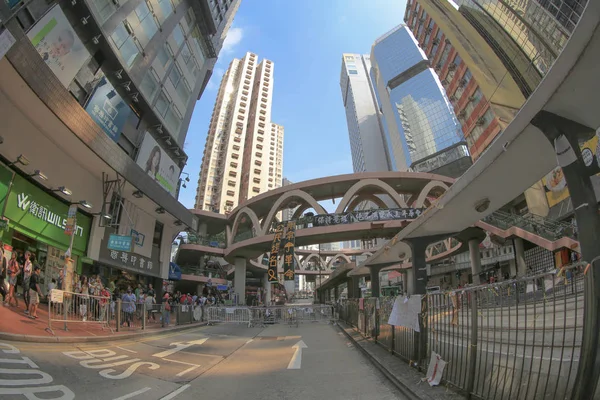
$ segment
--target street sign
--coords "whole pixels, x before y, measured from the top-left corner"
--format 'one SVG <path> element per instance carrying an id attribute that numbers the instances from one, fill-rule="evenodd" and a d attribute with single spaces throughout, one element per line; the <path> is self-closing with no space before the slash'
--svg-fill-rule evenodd
<path id="1" fill-rule="evenodd" d="M 130 252 L 133 238 L 129 236 L 110 234 L 107 246 L 108 250 L 123 251 Z"/>
<path id="2" fill-rule="evenodd" d="M 63 303 L 64 297 L 64 291 L 56 289 L 52 289 L 50 293 L 50 299 L 51 303 Z"/>

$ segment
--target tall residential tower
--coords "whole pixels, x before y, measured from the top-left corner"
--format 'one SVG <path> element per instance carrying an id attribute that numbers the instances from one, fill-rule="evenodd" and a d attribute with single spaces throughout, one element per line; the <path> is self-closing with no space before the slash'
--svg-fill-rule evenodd
<path id="1" fill-rule="evenodd" d="M 393 169 L 385 142 L 383 126 L 381 124 L 374 90 L 370 75 L 371 64 L 369 55 L 351 54 L 344 53 L 342 59 L 342 65 L 340 81 L 343 102 L 346 113 L 354 173 L 363 172 L 387 171 Z"/>
<path id="2" fill-rule="evenodd" d="M 274 64 L 269 60 L 264 60 L 259 63 L 257 55 L 248 52 L 243 59 L 234 59 L 222 79 L 211 119 L 199 177 L 195 208 L 227 213 L 245 200 L 267 191 L 281 186 L 282 181 L 283 145 L 283 126 L 271 123 L 271 110 L 273 87 L 273 74 Z"/>

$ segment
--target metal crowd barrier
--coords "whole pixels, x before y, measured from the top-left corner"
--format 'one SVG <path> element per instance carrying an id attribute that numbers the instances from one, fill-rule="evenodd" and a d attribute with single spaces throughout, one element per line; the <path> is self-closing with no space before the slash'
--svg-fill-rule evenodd
<path id="1" fill-rule="evenodd" d="M 54 335 L 53 327 L 53 323 L 62 323 L 64 331 L 68 331 L 68 324 L 76 323 L 81 324 L 99 324 L 103 329 L 107 328 L 113 331 L 109 324 L 110 298 L 108 297 L 86 295 L 54 289 L 50 292 L 48 310 L 48 325 L 47 330 Z"/>
<path id="2" fill-rule="evenodd" d="M 584 283 L 590 283 L 579 263 L 559 270 L 492 284 L 429 294 L 425 297 L 420 334 L 410 328 L 387 325 L 395 297 L 370 298 L 359 301 L 353 298 L 338 305 L 340 319 L 353 326 L 356 330 L 422 371 L 427 371 L 431 353 L 435 352 L 448 362 L 443 373 L 443 383 L 466 395 L 486 399 L 567 399 L 573 392 L 582 350 L 584 310 Z"/>
<path id="3" fill-rule="evenodd" d="M 215 323 L 240 324 L 246 324 L 250 327 L 252 324 L 250 308 L 246 307 L 220 307 L 216 306 L 214 307 L 209 307 L 205 308 L 206 314 L 206 319 L 209 325 L 214 325 Z"/>

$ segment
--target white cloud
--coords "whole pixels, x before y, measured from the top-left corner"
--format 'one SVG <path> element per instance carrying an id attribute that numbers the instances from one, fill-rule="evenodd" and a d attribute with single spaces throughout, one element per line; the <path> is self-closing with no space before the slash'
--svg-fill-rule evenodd
<path id="1" fill-rule="evenodd" d="M 239 44 L 243 38 L 244 33 L 243 29 L 238 27 L 230 28 L 223 44 L 222 51 L 226 53 L 230 53 L 234 50 L 235 46 Z"/>

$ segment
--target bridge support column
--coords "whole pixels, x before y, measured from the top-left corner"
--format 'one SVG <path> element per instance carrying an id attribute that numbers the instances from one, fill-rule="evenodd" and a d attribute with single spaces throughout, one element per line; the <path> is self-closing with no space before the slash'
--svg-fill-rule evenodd
<path id="1" fill-rule="evenodd" d="M 475 238 L 468 241 L 470 259 L 472 275 L 473 279 L 473 284 L 478 285 L 481 283 L 480 275 L 481 273 L 481 256 L 480 252 L 479 247 L 480 240 Z"/>
<path id="2" fill-rule="evenodd" d="M 406 269 L 406 274 L 404 274 L 404 280 L 406 283 L 405 289 L 405 293 L 409 295 L 415 294 L 415 285 L 414 268 L 408 268 L 410 269 Z"/>
<path id="3" fill-rule="evenodd" d="M 268 279 L 268 274 L 265 273 L 264 276 L 263 280 L 263 284 L 265 289 L 265 295 L 264 304 L 268 306 L 271 305 L 271 301 L 272 291 L 271 284 Z"/>
<path id="4" fill-rule="evenodd" d="M 236 257 L 235 260 L 235 265 L 234 288 L 234 292 L 237 296 L 239 306 L 240 305 L 244 305 L 246 300 L 246 258 Z"/>
<path id="5" fill-rule="evenodd" d="M 593 264 L 587 275 L 584 305 L 584 328 L 581 349 L 581 356 L 571 399 L 576 400 L 594 398 L 600 376 L 600 368 L 598 368 L 598 354 L 600 354 L 600 336 L 598 332 L 600 328 L 600 245 L 600 216 L 598 212 L 597 199 L 590 178 L 590 171 L 584 162 L 579 144 L 580 141 L 591 139 L 595 133 L 595 129 L 586 126 L 547 111 L 542 110 L 532 119 L 531 123 L 542 131 L 555 148 L 558 164 L 562 169 L 570 194 L 579 232 L 578 238 L 580 242 L 582 258 Z"/>
<path id="6" fill-rule="evenodd" d="M 513 240 L 514 246 L 515 256 L 517 275 L 519 277 L 525 275 L 527 271 L 527 267 L 525 262 L 524 245 L 523 239 L 516 236 Z"/>
<path id="7" fill-rule="evenodd" d="M 360 293 L 359 282 L 359 278 L 354 276 L 350 276 L 348 280 L 348 298 L 360 298 L 361 292 Z"/>
<path id="8" fill-rule="evenodd" d="M 377 265 L 373 266 L 368 266 L 370 272 L 371 288 L 371 297 L 380 297 L 380 284 L 379 273 L 384 266 L 382 265 Z"/>

